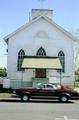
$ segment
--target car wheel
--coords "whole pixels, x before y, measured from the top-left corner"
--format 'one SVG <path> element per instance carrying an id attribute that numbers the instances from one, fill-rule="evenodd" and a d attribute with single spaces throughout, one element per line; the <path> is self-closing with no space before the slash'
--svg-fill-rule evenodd
<path id="1" fill-rule="evenodd" d="M 26 94 L 25 94 L 21 96 L 21 100 L 22 102 L 26 102 L 29 101 L 29 96 Z"/>
<path id="2" fill-rule="evenodd" d="M 69 100 L 67 95 L 62 95 L 64 96 L 61 96 L 59 100 L 62 102 L 68 102 L 68 100 Z"/>

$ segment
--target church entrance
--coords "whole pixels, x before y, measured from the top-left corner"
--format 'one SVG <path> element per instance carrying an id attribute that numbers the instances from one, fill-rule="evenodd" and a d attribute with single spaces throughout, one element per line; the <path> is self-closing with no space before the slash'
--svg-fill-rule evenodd
<path id="1" fill-rule="evenodd" d="M 46 69 L 36 69 L 35 72 L 35 77 L 38 78 L 46 78 Z"/>
<path id="2" fill-rule="evenodd" d="M 36 69 L 35 72 L 35 77 L 38 78 L 46 78 L 46 69 Z M 46 55 L 46 53 L 43 47 L 40 47 L 37 52 L 36 55 L 36 56 L 41 57 L 45 57 Z"/>

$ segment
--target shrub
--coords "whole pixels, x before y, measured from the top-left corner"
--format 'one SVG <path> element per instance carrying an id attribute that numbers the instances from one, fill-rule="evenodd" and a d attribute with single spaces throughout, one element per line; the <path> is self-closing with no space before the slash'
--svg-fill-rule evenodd
<path id="1" fill-rule="evenodd" d="M 12 93 L 13 91 L 13 89 L 11 88 L 0 88 L 0 93 Z"/>

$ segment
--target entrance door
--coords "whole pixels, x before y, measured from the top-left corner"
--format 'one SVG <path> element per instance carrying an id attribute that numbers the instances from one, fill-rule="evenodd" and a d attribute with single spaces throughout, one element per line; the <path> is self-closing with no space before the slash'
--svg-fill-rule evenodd
<path id="1" fill-rule="evenodd" d="M 36 69 L 35 73 L 35 77 L 38 78 L 46 78 L 46 69 Z M 46 53 L 43 47 L 40 47 L 37 52 L 36 55 L 36 56 L 45 57 L 46 55 Z"/>
<path id="2" fill-rule="evenodd" d="M 46 78 L 46 69 L 36 69 L 35 73 L 35 77 L 38 78 Z"/>

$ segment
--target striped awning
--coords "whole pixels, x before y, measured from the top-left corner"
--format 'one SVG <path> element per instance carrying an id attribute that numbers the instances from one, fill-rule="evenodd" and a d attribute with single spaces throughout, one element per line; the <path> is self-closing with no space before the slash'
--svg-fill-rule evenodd
<path id="1" fill-rule="evenodd" d="M 31 69 L 39 68 L 42 69 L 62 69 L 62 66 L 60 62 L 59 58 L 24 58 L 22 65 L 22 68 Z"/>

